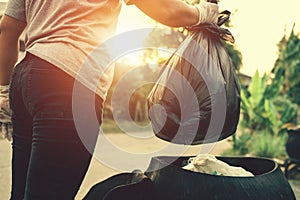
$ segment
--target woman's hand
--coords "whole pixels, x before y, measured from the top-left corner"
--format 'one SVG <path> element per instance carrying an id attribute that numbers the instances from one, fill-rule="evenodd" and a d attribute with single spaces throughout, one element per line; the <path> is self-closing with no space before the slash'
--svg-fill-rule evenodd
<path id="1" fill-rule="evenodd" d="M 8 139 L 10 141 L 12 137 L 12 127 L 11 118 L 12 112 L 10 108 L 8 92 L 9 88 L 9 85 L 0 85 L 0 137 Z"/>
<path id="2" fill-rule="evenodd" d="M 206 2 L 202 2 L 199 4 L 195 5 L 195 6 L 198 10 L 199 14 L 198 21 L 195 25 L 198 25 L 202 23 L 217 23 L 218 21 L 219 9 L 217 4 L 213 3 Z"/>
<path id="3" fill-rule="evenodd" d="M 3 123 L 11 123 L 11 116 L 12 112 L 10 108 L 9 101 L 9 94 L 8 96 L 9 85 L 0 85 L 0 122 Z"/>

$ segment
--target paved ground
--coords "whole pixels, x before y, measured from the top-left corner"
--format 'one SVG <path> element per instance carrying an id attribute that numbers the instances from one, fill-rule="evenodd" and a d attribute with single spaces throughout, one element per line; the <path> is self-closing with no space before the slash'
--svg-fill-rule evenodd
<path id="1" fill-rule="evenodd" d="M 290 183 L 293 189 L 296 196 L 296 199 L 300 200 L 300 179 L 296 179 L 298 180 L 289 180 Z"/>
<path id="2" fill-rule="evenodd" d="M 123 134 L 108 134 L 108 138 L 110 142 L 116 146 L 124 151 L 129 152 L 133 154 L 140 152 L 146 153 L 156 151 L 163 148 L 168 144 L 156 138 L 138 140 L 132 137 L 129 137 Z M 77 196 L 75 200 L 81 200 L 88 190 L 95 184 L 109 177 L 114 174 L 121 172 L 120 169 L 114 169 L 103 164 L 96 159 L 93 159 L 83 183 Z M 11 152 L 11 147 L 9 142 L 5 140 L 0 140 L 0 199 L 5 200 L 9 199 L 9 195 L 11 182 L 11 172 L 10 168 Z M 97 155 L 103 160 L 107 159 L 112 165 L 117 166 L 117 162 L 124 162 L 124 159 L 129 159 L 125 157 L 121 158 L 108 160 L 114 156 L 114 151 L 118 151 L 109 149 L 110 148 L 104 145 L 104 149 L 99 149 L 102 151 L 108 152 L 104 155 Z M 229 143 L 227 141 L 223 141 L 218 143 L 212 150 L 211 153 L 215 155 L 221 155 L 219 154 L 229 147 Z M 290 181 L 293 188 L 296 194 L 298 199 L 300 200 L 300 181 Z M 183 155 L 197 155 L 201 148 L 198 146 L 194 146 L 188 149 Z M 128 165 L 128 169 L 134 169 L 135 165 Z M 134 163 L 131 159 L 131 164 Z"/>

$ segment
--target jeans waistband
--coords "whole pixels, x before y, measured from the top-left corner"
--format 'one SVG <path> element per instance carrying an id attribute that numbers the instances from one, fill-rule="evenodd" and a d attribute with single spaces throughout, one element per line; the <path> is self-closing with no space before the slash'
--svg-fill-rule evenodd
<path id="1" fill-rule="evenodd" d="M 26 54 L 24 58 L 24 59 L 29 60 L 38 59 L 42 59 L 28 52 L 26 52 Z"/>

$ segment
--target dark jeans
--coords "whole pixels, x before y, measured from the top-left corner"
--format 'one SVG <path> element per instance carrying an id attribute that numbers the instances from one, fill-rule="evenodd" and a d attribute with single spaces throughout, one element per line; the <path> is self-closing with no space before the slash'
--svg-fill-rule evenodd
<path id="1" fill-rule="evenodd" d="M 72 95 L 74 82 L 73 78 L 49 63 L 30 54 L 29 53 L 21 63 L 17 65 L 13 73 L 10 92 L 10 100 L 13 113 L 12 119 L 13 125 L 13 144 L 12 173 L 12 188 L 11 199 L 16 200 L 22 199 L 29 200 L 35 199 L 42 200 L 52 199 L 57 200 L 61 199 L 63 200 L 74 199 L 88 168 L 91 158 L 91 154 L 84 146 L 79 137 L 76 129 L 72 112 Z M 102 108 L 103 100 L 97 96 L 93 94 L 95 98 L 95 106 L 97 118 L 100 126 L 102 117 Z M 82 86 L 82 93 L 74 94 L 84 102 L 87 102 L 87 94 L 93 92 Z M 87 135 L 92 141 L 92 147 L 94 147 L 98 134 L 99 128 L 97 123 L 97 131 L 87 131 Z M 82 105 L 82 115 L 86 115 L 84 105 Z M 84 123 L 88 124 L 88 118 Z"/>

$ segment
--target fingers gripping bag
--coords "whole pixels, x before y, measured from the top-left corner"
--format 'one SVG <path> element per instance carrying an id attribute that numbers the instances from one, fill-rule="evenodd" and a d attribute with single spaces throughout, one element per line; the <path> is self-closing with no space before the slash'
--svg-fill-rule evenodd
<path id="1" fill-rule="evenodd" d="M 172 143 L 192 145 L 196 144 L 211 143 L 225 139 L 235 133 L 238 124 L 240 111 L 240 89 L 237 80 L 234 67 L 222 40 L 229 41 L 233 43 L 234 39 L 229 30 L 220 27 L 229 19 L 230 11 L 223 11 L 219 16 L 217 24 L 207 23 L 190 28 L 188 36 L 181 44 L 164 65 L 157 81 L 151 91 L 148 97 L 148 111 L 154 133 L 157 137 Z"/>

